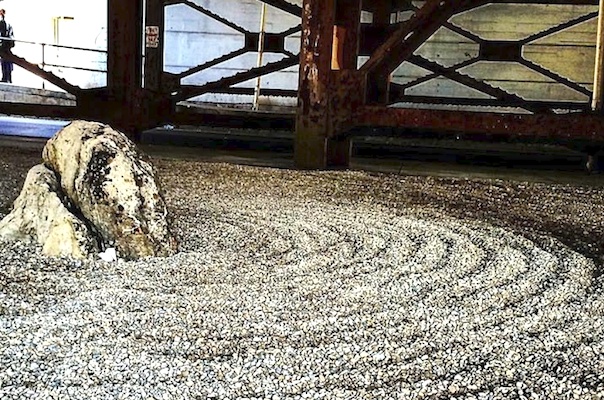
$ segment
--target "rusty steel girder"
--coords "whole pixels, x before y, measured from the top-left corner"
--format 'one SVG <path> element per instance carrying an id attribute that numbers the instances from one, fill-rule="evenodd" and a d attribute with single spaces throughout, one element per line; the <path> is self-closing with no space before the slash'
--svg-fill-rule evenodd
<path id="1" fill-rule="evenodd" d="M 389 36 L 387 40 L 373 53 L 368 61 L 360 68 L 365 74 L 388 74 L 392 72 L 431 36 L 450 18 L 456 13 L 485 4 L 484 0 L 428 0 L 416 13 L 413 18 L 403 24 Z"/>
<path id="2" fill-rule="evenodd" d="M 290 89 L 262 89 L 260 93 L 275 96 L 298 96 L 297 133 L 297 149 L 306 149 L 309 160 L 315 156 L 321 159 L 308 161 L 308 165 L 347 165 L 349 146 L 345 132 L 356 126 L 383 125 L 413 128 L 442 129 L 511 136 L 515 135 L 567 139 L 572 136 L 582 140 L 601 141 L 599 117 L 589 112 L 590 104 L 580 101 L 543 101 L 529 100 L 466 74 L 463 69 L 477 62 L 515 62 L 587 98 L 592 96 L 591 88 L 583 82 L 576 82 L 523 57 L 523 46 L 591 20 L 599 14 L 592 11 L 519 40 L 487 40 L 449 21 L 458 13 L 490 3 L 598 5 L 598 0 L 432 0 L 421 2 L 406 0 L 304 0 L 302 8 L 285 0 L 258 0 L 288 14 L 301 17 L 301 23 L 279 33 L 265 33 L 265 51 L 283 54 L 284 59 L 197 86 L 180 84 L 182 79 L 249 52 L 257 52 L 261 33 L 247 30 L 204 6 L 202 2 L 189 0 L 146 0 L 146 10 L 142 9 L 142 0 L 130 1 L 109 0 L 108 81 L 106 88 L 82 89 L 10 53 L 4 57 L 78 97 L 77 113 L 125 126 L 134 131 L 177 120 L 176 103 L 205 93 L 253 94 L 254 89 L 234 86 L 239 83 L 296 65 L 300 66 L 299 86 L 297 92 Z M 242 34 L 244 47 L 178 73 L 163 72 L 164 7 L 180 3 Z M 439 61 L 418 55 L 417 50 L 442 26 L 477 45 L 479 55 L 452 65 L 441 65 Z M 483 98 L 434 97 L 408 94 L 413 88 L 439 76 L 484 94 Z M 437 105 L 458 105 L 519 108 L 533 114 L 474 113 L 457 111 L 403 110 L 386 106 L 394 103 L 417 103 Z M 428 75 L 400 84 L 390 83 L 390 75 L 404 61 L 429 71 Z M 160 37 L 158 48 L 145 48 L 144 87 L 142 81 L 142 65 L 143 23 L 158 28 Z M 302 31 L 301 55 L 292 54 L 284 48 L 285 38 Z M 373 12 L 372 24 L 360 24 L 360 10 Z M 370 55 L 369 60 L 357 70 L 359 54 Z M 401 21 L 394 17 L 400 11 L 413 17 Z M 578 112 L 561 115 L 559 109 Z M 74 108 L 64 113 L 71 116 Z"/>
<path id="3" fill-rule="evenodd" d="M 334 26 L 334 42 L 328 42 L 330 25 L 334 24 L 324 13 L 331 10 L 322 9 L 317 0 L 306 0 L 303 7 L 308 14 L 303 20 L 303 31 L 310 40 L 321 29 L 324 41 L 314 40 L 315 47 L 302 45 L 302 66 L 300 82 L 297 133 L 297 146 L 302 147 L 311 140 L 318 143 L 314 160 L 297 164 L 304 167 L 311 165 L 327 166 L 337 164 L 331 157 L 330 143 L 338 143 L 349 137 L 352 128 L 365 126 L 390 127 L 461 133 L 468 137 L 529 138 L 562 142 L 573 140 L 604 144 L 604 119 L 590 111 L 587 103 L 567 101 L 528 101 L 522 97 L 460 72 L 464 68 L 479 61 L 502 62 L 515 62 L 581 94 L 591 97 L 591 90 L 524 58 L 521 48 L 528 43 L 559 32 L 590 20 L 598 14 L 591 12 L 517 41 L 489 41 L 449 22 L 450 18 L 458 13 L 496 1 L 476 0 L 456 1 L 428 0 L 419 8 L 415 2 L 384 0 L 363 3 L 363 7 L 373 12 L 373 25 L 361 28 L 364 36 L 360 41 L 360 53 L 371 53 L 369 60 L 358 70 L 352 66 L 342 69 L 328 66 L 328 60 L 320 55 L 342 50 L 340 46 L 340 27 Z M 416 50 L 442 26 L 478 44 L 480 52 L 477 56 L 450 66 L 445 66 L 416 54 Z M 443 77 L 485 94 L 487 98 L 465 99 L 406 95 L 405 90 L 438 77 Z M 462 104 L 480 106 L 513 107 L 526 110 L 525 114 L 392 108 L 388 104 L 405 101 L 441 104 Z M 403 84 L 392 84 L 388 77 L 404 60 L 432 73 Z M 390 24 L 391 13 L 396 7 L 415 13 L 411 18 L 397 24 Z M 348 49 L 350 57 L 356 57 L 359 53 Z M 555 4 L 579 4 L 576 2 L 560 1 Z M 593 1 L 585 1 L 580 4 L 598 4 Z M 342 53 L 333 56 L 342 59 Z M 320 3 L 325 7 L 330 1 Z M 518 3 L 542 3 L 536 1 Z"/>
<path id="4" fill-rule="evenodd" d="M 402 61 L 408 57 L 445 22 L 455 13 L 483 2 L 469 0 L 455 1 L 428 0 L 412 19 L 393 31 L 385 42 L 374 51 L 370 59 L 357 71 L 356 63 L 349 60 L 357 58 L 359 49 L 360 17 L 336 19 L 339 9 L 342 16 L 350 2 L 331 0 L 322 1 L 305 0 L 303 7 L 302 30 L 302 42 L 295 151 L 296 165 L 305 168 L 324 168 L 328 166 L 348 166 L 351 145 L 341 133 L 361 122 L 356 114 L 368 103 L 377 101 L 386 103 L 388 97 L 389 75 Z M 390 21 L 391 0 L 382 0 L 374 4 L 375 22 L 383 26 Z M 351 30 L 354 34 L 345 39 L 342 30 Z M 349 53 L 346 65 L 341 62 L 344 53 Z M 357 0 L 358 10 L 362 7 Z M 336 22 L 347 26 L 338 26 Z"/>
<path id="5" fill-rule="evenodd" d="M 477 136 L 516 139 L 532 139 L 566 143 L 576 141 L 604 144 L 604 119 L 601 115 L 593 113 L 541 114 L 523 114 L 438 110 L 393 108 L 374 106 L 366 106 L 358 109 L 352 126 L 381 127 L 403 127 L 411 129 L 433 130 L 444 133 L 461 134 L 467 138 L 472 138 Z M 346 136 L 346 132 L 341 135 Z"/>

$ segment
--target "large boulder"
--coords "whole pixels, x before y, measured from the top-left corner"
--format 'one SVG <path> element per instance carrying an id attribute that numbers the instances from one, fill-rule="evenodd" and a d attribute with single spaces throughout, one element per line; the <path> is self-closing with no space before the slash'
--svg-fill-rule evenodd
<path id="1" fill-rule="evenodd" d="M 169 230 L 166 205 L 157 182 L 152 164 L 124 134 L 104 124 L 84 121 L 74 121 L 59 132 L 47 142 L 42 155 L 44 163 L 58 175 L 60 187 L 72 204 L 99 235 L 103 247 L 115 247 L 119 256 L 130 259 L 148 256 L 165 256 L 175 253 L 176 243 Z"/>
<path id="2" fill-rule="evenodd" d="M 53 256 L 71 256 L 84 259 L 88 254 L 98 252 L 98 245 L 86 223 L 81 220 L 68 209 L 69 202 L 64 199 L 54 172 L 40 164 L 34 167 L 28 172 L 22 191 L 14 203 L 12 211 L 0 223 L 0 236 L 15 240 L 34 241 L 42 245 L 44 253 Z"/>

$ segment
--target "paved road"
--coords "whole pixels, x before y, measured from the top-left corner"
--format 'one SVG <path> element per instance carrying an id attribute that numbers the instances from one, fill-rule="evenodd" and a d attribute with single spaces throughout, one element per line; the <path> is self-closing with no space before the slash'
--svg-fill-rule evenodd
<path id="1" fill-rule="evenodd" d="M 49 138 L 62 128 L 69 123 L 69 121 L 28 118 L 20 117 L 0 116 L 0 135 L 7 136 L 32 137 L 39 138 Z"/>

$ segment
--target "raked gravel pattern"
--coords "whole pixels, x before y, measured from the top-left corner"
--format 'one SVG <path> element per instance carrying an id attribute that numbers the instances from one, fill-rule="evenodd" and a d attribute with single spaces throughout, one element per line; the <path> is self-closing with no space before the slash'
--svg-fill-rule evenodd
<path id="1" fill-rule="evenodd" d="M 542 399 L 600 399 L 604 397 L 604 293 L 594 262 L 547 236 L 537 243 L 509 230 L 420 209 L 393 209 L 359 193 L 358 198 L 312 195 L 313 185 L 353 184 L 365 176 L 359 172 L 309 173 L 205 163 L 162 161 L 160 170 L 174 218 L 174 229 L 181 242 L 179 253 L 172 257 L 110 263 L 93 260 L 82 262 L 44 257 L 35 246 L 0 241 L 0 399 Z"/>

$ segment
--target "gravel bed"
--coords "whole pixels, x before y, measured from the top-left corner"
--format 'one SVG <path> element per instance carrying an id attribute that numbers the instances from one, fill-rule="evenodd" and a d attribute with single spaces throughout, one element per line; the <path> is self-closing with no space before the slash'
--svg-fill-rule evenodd
<path id="1" fill-rule="evenodd" d="M 423 399 L 600 399 L 604 397 L 604 265 L 604 191 L 603 187 L 405 176 L 360 172 L 307 172 L 159 158 L 155 162 L 174 218 L 174 230 L 180 241 L 179 253 L 172 257 L 108 263 L 96 260 L 78 261 L 41 256 L 37 246 L 0 240 L 0 399 Z M 40 160 L 38 151 L 0 148 L 0 218 L 6 214 L 19 191 L 27 170 Z"/>

